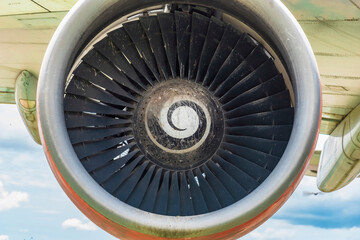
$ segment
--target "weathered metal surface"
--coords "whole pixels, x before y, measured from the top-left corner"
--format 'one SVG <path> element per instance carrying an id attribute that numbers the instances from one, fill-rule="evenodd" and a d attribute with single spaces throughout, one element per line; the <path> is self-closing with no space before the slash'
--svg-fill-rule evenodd
<path id="1" fill-rule="evenodd" d="M 319 67 L 322 86 L 323 98 L 323 118 L 320 132 L 324 134 L 330 134 L 346 115 L 360 103 L 360 70 L 359 66 L 360 58 L 360 1 L 354 0 L 283 0 L 283 3 L 287 6 L 297 19 L 307 36 L 312 46 Z"/>
<path id="2" fill-rule="evenodd" d="M 17 1 L 11 0 L 0 0 L 0 16 L 8 15 L 29 14 L 40 13 L 44 13 L 56 11 L 69 11 L 72 6 L 78 1 L 76 0 L 15 0 Z"/>
<path id="3" fill-rule="evenodd" d="M 15 90 L 12 88 L 1 88 L 0 86 L 0 104 L 14 104 L 15 102 Z"/>
<path id="4" fill-rule="evenodd" d="M 326 19 L 338 20 L 349 19 L 356 19 L 360 18 L 360 2 L 357 0 L 303 0 L 281 0 L 290 10 L 295 17 L 299 20 L 307 20 L 319 18 Z"/>
<path id="5" fill-rule="evenodd" d="M 27 0 L 20 0 L 16 1 L 10 0 L 3 0 L 1 1 L 0 2 L 0 15 L 11 15 L 29 13 L 33 13 L 48 12 L 43 8 L 37 4 L 33 1 Z"/>
<path id="6" fill-rule="evenodd" d="M 360 174 L 360 105 L 358 105 L 336 128 L 330 136 L 325 144 L 321 157 L 317 179 L 318 186 L 321 191 L 328 192 L 337 190 L 345 186 Z"/>
<path id="7" fill-rule="evenodd" d="M 35 142 L 41 145 L 39 134 L 37 121 L 36 104 L 37 78 L 28 71 L 22 71 L 18 77 L 16 81 L 16 85 L 15 96 L 17 106 L 24 123 Z"/>
<path id="8" fill-rule="evenodd" d="M 55 13 L 46 13 L 27 15 L 5 16 L 0 16 L 0 87 L 15 88 L 15 81 L 19 74 L 24 68 L 31 72 L 36 76 L 38 75 L 40 68 L 42 59 L 47 46 L 57 26 L 66 13 L 67 12 L 59 12 Z"/>
<path id="9" fill-rule="evenodd" d="M 53 12 L 54 11 L 67 11 L 71 9 L 71 7 L 79 0 L 37 0 L 33 1 L 35 2 L 41 6 L 49 11 Z"/>
<path id="10" fill-rule="evenodd" d="M 56 28 L 66 13 L 76 1 L 70 0 L 63 1 L 57 0 L 38 1 L 22 0 L 17 1 L 5 0 L 0 2 L 0 87 L 15 89 L 15 82 L 19 74 L 23 69 L 27 69 L 36 76 L 38 75 L 45 50 Z M 4 96 L 3 93 L 0 93 L 0 98 L 10 98 L 10 102 L 15 102 L 15 98 L 12 99 L 11 95 Z"/>
<path id="11" fill-rule="evenodd" d="M 321 151 L 315 151 L 309 165 L 305 174 L 305 175 L 315 177 L 317 176 L 318 167 L 320 158 Z"/>

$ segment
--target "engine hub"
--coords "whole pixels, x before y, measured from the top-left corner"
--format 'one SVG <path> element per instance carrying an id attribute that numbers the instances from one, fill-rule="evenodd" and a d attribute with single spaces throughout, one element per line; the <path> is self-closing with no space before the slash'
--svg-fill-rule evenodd
<path id="1" fill-rule="evenodd" d="M 212 94 L 199 84 L 191 81 L 183 80 L 171 80 L 158 84 L 150 90 L 149 90 L 138 105 L 134 117 L 134 132 L 135 138 L 143 153 L 155 163 L 169 169 L 178 170 L 190 169 L 199 165 L 207 161 L 218 149 L 223 137 L 224 129 L 224 117 L 220 105 L 212 95 Z"/>

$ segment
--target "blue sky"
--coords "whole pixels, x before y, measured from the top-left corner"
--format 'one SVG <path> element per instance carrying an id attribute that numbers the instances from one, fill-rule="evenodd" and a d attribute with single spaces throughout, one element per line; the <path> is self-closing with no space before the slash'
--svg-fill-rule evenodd
<path id="1" fill-rule="evenodd" d="M 33 141 L 23 125 L 15 105 L 0 105 L 0 240 L 77 240 L 81 239 L 94 240 L 113 240 L 114 238 L 90 222 L 70 201 L 60 188 L 51 172 L 41 147 Z M 357 180 L 345 188 L 335 193 L 313 196 L 305 196 L 303 192 L 317 192 L 315 178 L 305 177 L 298 188 L 290 199 L 279 212 L 263 225 L 242 239 L 247 240 L 302 240 L 306 239 L 329 240 L 342 239 L 351 240 L 359 239 L 360 233 L 360 181 Z"/>

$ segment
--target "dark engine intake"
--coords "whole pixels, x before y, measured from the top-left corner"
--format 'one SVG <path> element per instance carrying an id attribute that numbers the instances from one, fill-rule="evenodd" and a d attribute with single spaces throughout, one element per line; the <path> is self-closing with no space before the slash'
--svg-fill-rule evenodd
<path id="1" fill-rule="evenodd" d="M 321 97 L 316 63 L 310 46 L 296 21 L 279 1 L 203 0 L 170 2 L 155 0 L 136 1 L 124 0 L 92 1 L 79 2 L 68 14 L 51 41 L 42 66 L 38 91 L 39 104 L 38 108 L 42 141 L 50 165 L 61 186 L 79 209 L 100 227 L 121 239 L 231 239 L 240 237 L 262 223 L 280 208 L 297 186 L 311 157 L 319 127 Z"/>

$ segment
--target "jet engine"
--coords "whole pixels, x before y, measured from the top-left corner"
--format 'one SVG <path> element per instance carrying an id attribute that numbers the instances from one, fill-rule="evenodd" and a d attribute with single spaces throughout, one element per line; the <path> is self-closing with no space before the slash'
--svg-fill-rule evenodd
<path id="1" fill-rule="evenodd" d="M 68 196 L 85 215 L 104 230 L 121 239 L 234 239 L 242 236 L 261 224 L 274 214 L 290 196 L 301 179 L 314 150 L 321 116 L 321 97 L 318 71 L 312 50 L 298 23 L 280 1 L 272 0 L 194 0 L 190 1 L 146 0 L 84 0 L 77 3 L 59 26 L 48 47 L 41 69 L 38 88 L 38 114 L 41 142 L 54 175 Z"/>

